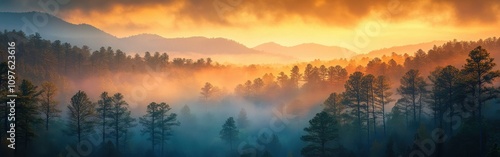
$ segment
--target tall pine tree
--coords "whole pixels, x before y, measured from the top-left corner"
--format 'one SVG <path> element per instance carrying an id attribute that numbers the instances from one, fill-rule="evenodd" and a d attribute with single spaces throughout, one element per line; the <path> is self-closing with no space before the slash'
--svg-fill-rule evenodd
<path id="1" fill-rule="evenodd" d="M 106 140 L 106 136 L 108 133 L 106 130 L 108 126 L 107 126 L 110 122 L 109 123 L 110 114 L 112 99 L 108 94 L 108 92 L 102 92 L 100 96 L 100 100 L 98 100 L 98 105 L 96 109 L 98 114 L 98 118 L 100 122 L 102 134 L 102 143 L 106 143 L 105 140 Z"/>
<path id="2" fill-rule="evenodd" d="M 222 129 L 219 134 L 220 134 L 220 138 L 226 142 L 230 145 L 230 154 L 234 153 L 233 150 L 233 143 L 234 143 L 238 140 L 238 136 L 239 132 L 238 128 L 237 128 L 234 120 L 233 117 L 229 117 L 224 124 L 223 123 Z"/>
<path id="3" fill-rule="evenodd" d="M 53 83 L 49 82 L 44 82 L 42 85 L 41 102 L 41 106 L 39 110 L 43 115 L 45 122 L 45 127 L 48 132 L 49 128 L 49 123 L 52 118 L 58 117 L 61 115 L 59 115 L 61 111 L 57 107 L 58 103 L 55 99 L 55 96 L 57 92 L 57 88 L 56 87 Z"/>
<path id="4" fill-rule="evenodd" d="M 489 53 L 484 49 L 480 46 L 472 50 L 469 54 L 469 58 L 466 59 L 467 63 L 464 66 L 464 71 L 466 72 L 467 78 L 471 80 L 470 82 L 473 83 L 474 89 L 474 103 L 477 108 L 478 112 L 478 116 L 480 127 L 480 138 L 479 136 L 480 154 L 477 156 L 483 156 L 483 141 L 483 137 L 482 115 L 482 111 L 484 103 L 488 100 L 492 98 L 485 95 L 490 89 L 485 85 L 491 84 L 494 79 L 500 77 L 500 71 L 494 71 L 493 68 L 496 64 L 494 61 L 494 58 L 491 58 Z"/>
<path id="5" fill-rule="evenodd" d="M 382 122 L 384 134 L 385 137 L 386 133 L 386 114 L 385 109 L 386 111 L 386 105 L 387 105 L 393 101 L 393 99 L 391 99 L 392 93 L 393 92 L 390 92 L 391 87 L 390 86 L 390 82 L 388 78 L 382 75 L 380 76 L 378 76 L 376 80 L 374 85 L 374 89 L 375 93 L 377 106 L 380 107 L 380 112 L 382 115 Z"/>
<path id="6" fill-rule="evenodd" d="M 133 122 L 136 120 L 130 116 L 131 112 L 128 109 L 128 104 L 127 102 L 122 99 L 124 99 L 122 94 L 120 93 L 115 93 L 111 98 L 111 104 L 109 112 L 109 116 L 110 124 L 109 122 L 110 134 L 111 138 L 114 138 L 116 147 L 117 150 L 120 151 L 120 138 L 127 138 L 125 137 L 128 131 L 128 129 L 134 126 Z"/>
<path id="7" fill-rule="evenodd" d="M 309 121 L 309 126 L 303 129 L 307 132 L 307 135 L 302 136 L 301 140 L 309 144 L 302 148 L 301 153 L 303 156 L 312 157 L 325 157 L 334 156 L 335 151 L 334 142 L 339 138 L 338 131 L 338 124 L 337 120 L 330 115 L 324 111 L 316 114 L 314 118 Z"/>
<path id="8" fill-rule="evenodd" d="M 39 107 L 38 104 L 40 99 L 39 98 L 41 91 L 36 90 L 38 87 L 34 85 L 28 80 L 23 80 L 19 86 L 18 97 L 16 104 L 16 119 L 15 123 L 16 129 L 16 141 L 20 141 L 19 144 L 23 144 L 25 150 L 36 135 L 34 128 L 36 123 L 37 124 L 42 122 L 38 115 L 38 111 Z M 17 153 L 22 151 L 16 151 Z"/>
<path id="9" fill-rule="evenodd" d="M 69 110 L 68 115 L 69 113 L 68 128 L 67 133 L 70 135 L 76 135 L 79 143 L 81 142 L 81 138 L 86 136 L 93 132 L 93 128 L 95 125 L 95 103 L 91 102 L 86 93 L 82 91 L 78 91 L 71 99 L 71 103 L 68 107 Z"/>

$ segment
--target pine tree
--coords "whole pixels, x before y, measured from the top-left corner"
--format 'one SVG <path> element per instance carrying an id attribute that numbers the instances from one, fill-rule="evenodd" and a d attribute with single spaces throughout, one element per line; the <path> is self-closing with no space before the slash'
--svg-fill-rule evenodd
<path id="1" fill-rule="evenodd" d="M 200 93 L 202 96 L 204 101 L 208 101 L 209 99 L 213 94 L 213 92 L 214 86 L 208 82 L 207 81 L 202 89 L 201 87 L 201 91 Z"/>
<path id="2" fill-rule="evenodd" d="M 364 75 L 363 73 L 359 72 L 355 72 L 349 76 L 349 79 L 345 85 L 345 97 L 344 97 L 349 106 L 349 107 L 353 108 L 355 116 L 356 118 L 357 116 L 357 127 L 359 135 L 361 136 L 361 133 L 362 123 L 361 119 L 363 112 L 361 109 L 364 107 L 360 102 L 364 101 L 364 97 L 365 93 L 363 92 L 364 88 L 363 89 L 362 79 Z"/>
<path id="3" fill-rule="evenodd" d="M 109 97 L 107 92 L 103 92 L 100 96 L 100 100 L 98 100 L 98 105 L 96 109 L 96 110 L 98 114 L 98 119 L 100 120 L 100 124 L 102 127 L 102 143 L 105 143 L 106 137 L 106 136 L 108 133 L 106 130 L 110 122 L 109 121 L 110 116 L 111 104 L 112 99 L 110 96 Z"/>
<path id="4" fill-rule="evenodd" d="M 433 92 L 434 102 L 442 100 L 447 108 L 450 112 L 449 118 L 453 117 L 454 112 L 454 105 L 458 103 L 460 92 L 463 91 L 461 83 L 460 70 L 450 65 L 449 65 L 444 68 L 438 68 L 431 74 L 435 73 L 436 77 L 432 75 L 429 77 L 433 84 Z M 435 109 L 438 114 L 437 116 L 442 117 L 445 109 L 440 106 L 436 106 Z M 452 126 L 452 120 L 449 124 L 450 126 L 450 134 L 453 131 Z"/>
<path id="5" fill-rule="evenodd" d="M 306 83 L 302 86 L 304 87 L 311 88 L 313 89 L 319 86 L 320 81 L 321 83 L 321 78 L 319 68 L 310 64 L 308 64 L 305 69 L 303 78 L 305 82 Z"/>
<path id="6" fill-rule="evenodd" d="M 19 144 L 24 144 L 25 150 L 28 146 L 28 145 L 33 139 L 36 135 L 33 125 L 41 123 L 42 120 L 38 117 L 38 113 L 39 107 L 38 108 L 39 97 L 42 92 L 37 90 L 38 87 L 34 85 L 28 80 L 23 80 L 19 86 L 18 96 L 16 104 L 16 119 L 15 123 L 16 129 L 16 141 L 20 141 Z"/>
<path id="7" fill-rule="evenodd" d="M 40 112 L 44 115 L 45 121 L 45 127 L 48 132 L 49 126 L 49 121 L 53 118 L 61 116 L 59 115 L 61 111 L 57 107 L 58 103 L 55 99 L 55 96 L 57 92 L 57 88 L 56 87 L 53 83 L 49 82 L 44 82 L 42 85 L 41 101 L 41 105 Z"/>
<path id="8" fill-rule="evenodd" d="M 169 138 L 171 135 L 172 137 L 172 126 L 179 126 L 180 124 L 181 123 L 177 121 L 177 114 L 173 113 L 169 114 L 167 114 L 171 109 L 169 105 L 163 102 L 159 104 L 159 112 L 160 110 L 159 117 L 159 121 L 160 137 L 161 155 L 163 155 L 164 151 L 164 145 Z"/>
<path id="9" fill-rule="evenodd" d="M 92 133 L 95 122 L 95 103 L 92 103 L 85 92 L 79 90 L 71 99 L 71 103 L 68 107 L 69 110 L 68 115 L 69 113 L 68 129 L 67 133 L 70 135 L 76 135 L 78 139 L 78 142 L 81 142 L 81 138 L 86 136 Z"/>
<path id="10" fill-rule="evenodd" d="M 321 111 L 323 112 L 317 113 L 313 119 L 309 121 L 309 127 L 304 128 L 308 135 L 301 136 L 301 140 L 309 144 L 302 148 L 301 153 L 304 156 L 324 157 L 333 156 L 335 152 L 335 148 L 333 147 L 333 143 L 339 138 L 338 131 L 338 125 L 337 120 L 330 115 L 326 111 Z"/>
<path id="11" fill-rule="evenodd" d="M 480 46 L 472 50 L 469 54 L 469 58 L 466 59 L 467 63 L 464 66 L 464 70 L 466 73 L 467 77 L 473 85 L 474 89 L 474 103 L 478 110 L 478 117 L 480 125 L 479 124 L 480 130 L 480 135 L 479 139 L 480 145 L 480 152 L 479 156 L 483 155 L 483 150 L 482 134 L 483 130 L 482 121 L 482 111 L 484 103 L 493 97 L 486 97 L 485 94 L 490 89 L 486 88 L 486 84 L 491 84 L 494 79 L 500 77 L 500 71 L 494 71 L 493 68 L 496 64 L 494 62 L 494 58 L 491 58 L 489 53 L 484 49 Z"/>
<path id="12" fill-rule="evenodd" d="M 428 77 L 429 79 L 432 83 L 432 88 L 430 97 L 432 98 L 432 102 L 430 103 L 429 107 L 433 113 L 432 112 L 434 123 L 434 125 L 443 128 L 443 123 L 442 125 L 443 120 L 442 116 L 444 113 L 446 107 L 444 98 L 445 96 L 443 91 L 445 91 L 441 85 L 440 84 L 438 79 L 440 79 L 441 75 L 442 67 L 437 67 Z"/>
<path id="13" fill-rule="evenodd" d="M 295 89 L 294 90 L 298 89 L 299 85 L 298 83 L 300 79 L 302 76 L 302 74 L 300 74 L 300 68 L 299 70 L 298 66 L 294 66 L 291 71 L 290 74 L 290 85 L 291 89 Z"/>
<path id="14" fill-rule="evenodd" d="M 415 125 L 418 123 L 417 118 L 417 112 L 419 109 L 419 107 L 417 103 L 419 95 L 424 91 L 421 90 L 426 84 L 423 78 L 420 74 L 418 70 L 410 69 L 401 79 L 401 84 L 399 88 L 397 90 L 399 94 L 409 101 L 410 101 L 413 113 L 413 122 Z"/>
<path id="15" fill-rule="evenodd" d="M 371 129 L 370 122 L 370 118 L 374 119 L 373 127 L 374 129 L 374 133 L 376 133 L 375 129 L 376 127 L 375 119 L 376 121 L 376 115 L 374 114 L 375 110 L 374 101 L 374 85 L 375 77 L 371 74 L 367 74 L 369 75 L 365 75 L 362 79 L 362 84 L 364 96 L 363 96 L 366 103 L 365 105 L 365 109 L 367 126 L 367 141 L 370 142 L 370 127 Z M 371 111 L 370 110 L 370 106 L 372 109 L 372 111 Z M 370 117 L 370 111 L 371 113 L 371 116 L 373 117 Z"/>
<path id="16" fill-rule="evenodd" d="M 108 126 L 110 129 L 110 136 L 115 138 L 115 142 L 116 148 L 119 152 L 120 150 L 120 146 L 119 139 L 121 138 L 125 138 L 126 134 L 130 128 L 134 126 L 133 122 L 134 124 L 135 119 L 131 117 L 131 111 L 128 110 L 128 103 L 123 100 L 123 95 L 120 93 L 115 93 L 111 98 L 111 104 L 109 112 L 109 122 Z"/>
<path id="17" fill-rule="evenodd" d="M 249 125 L 249 119 L 248 121 L 246 110 L 243 108 L 242 108 L 239 113 L 237 121 L 238 128 L 243 129 L 247 128 Z"/>
<path id="18" fill-rule="evenodd" d="M 325 105 L 324 111 L 325 111 L 331 115 L 333 116 L 331 117 L 338 119 L 339 123 L 341 123 L 343 122 L 342 117 L 342 113 L 345 109 L 345 107 L 343 103 L 343 94 L 333 93 L 331 93 L 327 99 L 323 102 L 324 107 Z"/>
<path id="19" fill-rule="evenodd" d="M 233 143 L 235 143 L 237 141 L 239 132 L 234 120 L 233 117 L 229 117 L 226 121 L 222 127 L 222 129 L 219 134 L 220 134 L 220 138 L 226 142 L 229 143 L 230 147 L 230 151 L 232 155 L 233 151 Z"/>
<path id="20" fill-rule="evenodd" d="M 326 81 L 327 77 L 327 73 L 328 69 L 323 65 L 322 64 L 318 70 L 320 79 L 322 82 Z"/>
<path id="21" fill-rule="evenodd" d="M 496 70 L 496 71 L 492 68 L 497 65 L 494 61 L 494 58 L 491 58 L 489 53 L 484 49 L 480 46 L 472 50 L 469 54 L 469 58 L 466 59 L 467 63 L 464 66 L 464 71 L 466 72 L 467 78 L 471 80 L 475 88 L 474 92 L 476 97 L 475 98 L 475 103 L 478 108 L 479 118 L 482 118 L 482 108 L 485 101 L 491 99 L 491 97 L 486 97 L 484 94 L 488 92 L 488 88 L 486 88 L 486 84 L 491 84 L 494 79 L 500 77 L 500 71 Z"/>
<path id="22" fill-rule="evenodd" d="M 156 146 L 160 141 L 160 133 L 159 125 L 160 121 L 158 117 L 159 117 L 160 112 L 159 108 L 159 104 L 152 102 L 147 107 L 146 114 L 141 117 L 140 116 L 139 122 L 143 127 L 142 131 L 141 129 L 141 134 L 143 135 L 148 134 L 148 138 L 147 139 L 151 141 L 152 152 L 154 153 L 155 144 Z"/>
<path id="23" fill-rule="evenodd" d="M 153 153 L 156 145 L 161 145 L 162 156 L 163 154 L 163 150 L 165 141 L 169 139 L 167 138 L 172 135 L 171 127 L 176 125 L 180 125 L 180 123 L 175 121 L 177 116 L 175 113 L 167 114 L 171 109 L 168 104 L 163 102 L 158 104 L 159 103 L 151 102 L 147 107 L 147 113 L 141 117 L 140 116 L 139 123 L 144 127 L 141 131 L 142 135 L 148 134 L 148 140 L 150 140 L 152 144 L 152 149 Z"/>
<path id="24" fill-rule="evenodd" d="M 332 66 L 330 66 L 327 71 L 327 80 L 332 87 L 337 88 L 342 86 L 346 81 L 348 77 L 348 73 L 347 73 L 346 69 L 342 68 L 342 67 L 338 65 L 334 67 Z"/>
<path id="25" fill-rule="evenodd" d="M 184 106 L 181 110 L 179 115 L 182 122 L 187 125 L 194 125 L 196 123 L 196 119 L 195 115 L 192 114 L 191 111 L 190 107 L 188 105 L 184 105 Z"/>
<path id="26" fill-rule="evenodd" d="M 376 80 L 374 85 L 374 89 L 375 93 L 377 106 L 380 107 L 381 112 L 382 116 L 382 121 L 383 125 L 384 135 L 386 135 L 386 115 L 385 108 L 386 110 L 386 105 L 392 102 L 393 100 L 392 98 L 391 100 L 392 92 L 388 91 L 391 89 L 390 86 L 390 82 L 388 78 L 382 75 L 380 76 L 378 76 Z"/>

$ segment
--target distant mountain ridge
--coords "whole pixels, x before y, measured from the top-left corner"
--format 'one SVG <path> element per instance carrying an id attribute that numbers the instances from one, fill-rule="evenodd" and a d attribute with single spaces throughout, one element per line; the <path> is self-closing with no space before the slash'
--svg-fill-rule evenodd
<path id="1" fill-rule="evenodd" d="M 0 29 L 15 30 L 21 30 L 27 34 L 33 34 L 37 31 L 43 38 L 51 40 L 60 40 L 63 42 L 67 42 L 79 46 L 86 45 L 94 49 L 99 47 L 96 45 L 109 46 L 107 45 L 101 45 L 104 43 L 108 43 L 118 38 L 90 25 L 86 24 L 79 24 L 77 25 L 69 23 L 59 18 L 46 13 L 34 12 L 13 13 L 7 12 L 0 12 Z M 87 39 L 84 41 L 80 40 L 83 38 Z M 43 17 L 47 17 L 44 21 Z M 111 43 L 108 45 L 112 45 L 115 43 Z"/>
<path id="2" fill-rule="evenodd" d="M 147 51 L 152 52 L 165 52 L 174 57 L 184 57 L 193 59 L 211 57 L 218 61 L 224 62 L 241 63 L 247 60 L 240 55 L 249 55 L 253 57 L 246 58 L 260 58 L 256 56 L 266 55 L 278 62 L 289 60 L 290 57 L 265 53 L 250 49 L 243 45 L 232 40 L 221 38 L 191 37 L 185 38 L 166 38 L 152 34 L 143 34 L 122 38 L 118 38 L 95 27 L 87 24 L 72 24 L 52 15 L 38 12 L 24 12 L 20 13 L 0 12 L 0 30 L 21 30 L 28 34 L 33 34 L 37 32 L 45 39 L 54 41 L 59 40 L 63 42 L 67 42 L 77 46 L 87 45 L 93 50 L 99 50 L 100 47 L 106 47 L 111 46 L 114 50 L 119 49 L 131 55 L 135 53 L 142 53 Z M 262 63 L 274 63 L 272 59 Z M 228 55 L 221 57 L 224 59 L 218 59 L 223 55 Z M 40 21 L 32 20 L 35 19 Z"/>
<path id="3" fill-rule="evenodd" d="M 101 47 L 113 46 L 113 48 L 120 49 L 127 52 L 160 51 L 176 51 L 181 52 L 190 51 L 194 52 L 199 51 L 196 47 L 204 46 L 204 50 L 213 53 L 216 51 L 220 53 L 243 53 L 255 53 L 255 51 L 247 48 L 243 45 L 231 40 L 220 38 L 191 37 L 187 38 L 164 38 L 160 36 L 152 34 L 143 34 L 122 38 L 118 38 L 99 29 L 87 24 L 72 24 L 49 14 L 36 12 L 14 13 L 8 13 L 2 12 L 0 15 L 0 21 L 8 21 L 10 22 L 0 23 L 0 28 L 10 30 L 20 30 L 26 22 L 26 20 L 33 22 L 32 25 L 36 27 L 37 32 L 43 37 L 50 40 L 59 40 L 80 46 L 86 45 L 95 50 Z M 48 15 L 47 24 L 38 27 L 34 24 L 36 21 L 30 21 L 34 16 L 36 14 Z M 30 32 L 32 27 L 25 27 L 25 33 L 32 34 L 35 32 Z M 217 44 L 224 44 L 225 48 L 218 47 Z M 188 46 L 179 44 L 193 44 Z M 162 42 L 161 44 L 153 42 Z M 136 46 L 138 45 L 145 45 L 143 46 Z"/>
<path id="4" fill-rule="evenodd" d="M 445 41 L 434 41 L 430 42 L 426 42 L 417 44 L 404 45 L 400 46 L 396 46 L 388 48 L 384 48 L 376 50 L 370 51 L 369 53 L 365 54 L 360 54 L 352 57 L 355 59 L 366 57 L 370 58 L 381 57 L 385 55 L 387 56 L 391 56 L 393 52 L 400 55 L 405 54 L 412 55 L 420 49 L 424 50 L 426 52 L 430 49 L 432 49 L 434 45 L 439 46 L 447 42 Z"/>
<path id="5" fill-rule="evenodd" d="M 331 59 L 346 58 L 350 58 L 357 54 L 345 48 L 334 46 L 328 46 L 312 43 L 306 43 L 288 47 L 272 42 L 268 42 L 270 43 L 265 43 L 257 46 L 252 49 L 261 51 L 266 52 L 285 55 L 289 55 L 293 54 L 293 56 L 301 58 L 307 60 L 322 59 L 320 60 Z"/>
<path id="6" fill-rule="evenodd" d="M 434 45 L 441 45 L 445 41 L 437 41 L 426 43 L 393 47 L 372 51 L 367 54 L 358 54 L 345 48 L 336 46 L 328 46 L 312 43 L 306 43 L 293 46 L 285 46 L 272 42 L 266 43 L 250 48 L 233 40 L 222 38 L 193 37 L 177 38 L 167 38 L 154 34 L 140 34 L 122 38 L 119 38 L 88 24 L 72 24 L 50 14 L 38 12 L 21 12 L 17 13 L 7 12 L 0 12 L 0 30 L 20 30 L 20 28 L 25 28 L 24 33 L 31 34 L 38 32 L 44 39 L 53 40 L 59 40 L 63 42 L 67 42 L 77 46 L 87 45 L 93 50 L 97 50 L 101 47 L 106 47 L 111 46 L 114 50 L 119 49 L 131 55 L 148 51 L 151 52 L 166 52 L 175 58 L 180 57 L 191 58 L 193 59 L 210 57 L 217 61 L 233 63 L 248 63 L 252 64 L 267 63 L 290 63 L 311 61 L 316 59 L 325 60 L 344 58 L 379 57 L 383 55 L 389 55 L 393 52 L 400 54 L 407 53 L 411 54 L 419 49 L 429 50 Z M 47 17 L 45 21 L 42 17 Z"/>

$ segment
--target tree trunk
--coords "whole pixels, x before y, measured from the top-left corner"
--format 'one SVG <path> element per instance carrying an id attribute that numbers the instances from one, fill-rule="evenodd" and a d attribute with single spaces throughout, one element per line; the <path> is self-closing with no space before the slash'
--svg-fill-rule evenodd
<path id="1" fill-rule="evenodd" d="M 50 100 L 48 94 L 47 95 L 47 102 L 46 117 L 46 131 L 48 131 L 49 116 L 50 112 Z"/>
<path id="2" fill-rule="evenodd" d="M 151 133 L 152 149 L 154 155 L 154 149 L 155 141 L 154 143 L 155 139 L 155 120 L 154 113 L 153 115 L 152 113 L 152 117 L 151 130 L 152 131 Z M 157 112 L 154 110 L 153 110 L 153 113 Z"/>
<path id="3" fill-rule="evenodd" d="M 422 94 L 424 93 L 419 93 L 419 112 L 418 116 L 419 122 L 421 121 L 422 109 L 422 98 L 423 100 Z"/>
<path id="4" fill-rule="evenodd" d="M 371 93 L 372 103 L 372 110 L 373 122 L 373 126 L 374 136 L 376 136 L 376 119 L 375 110 L 375 106 L 374 93 L 372 89 Z"/>
<path id="5" fill-rule="evenodd" d="M 416 124 L 417 124 L 416 111 L 416 104 L 415 99 L 416 99 L 415 95 L 416 95 L 414 90 L 412 94 L 412 98 L 413 112 L 413 121 L 414 119 L 413 123 Z"/>
<path id="6" fill-rule="evenodd" d="M 25 130 L 24 145 L 25 149 L 27 149 L 28 145 L 28 137 L 29 139 L 28 134 L 28 130 Z M 28 119 L 25 119 L 25 125 L 30 125 L 29 124 Z M 25 126 L 27 127 L 29 126 Z"/>
<path id="7" fill-rule="evenodd" d="M 118 122 L 118 117 L 116 114 L 115 119 L 115 134 L 116 132 L 115 138 L 115 142 L 117 151 L 119 152 L 119 139 L 118 141 L 119 137 L 119 133 Z"/>
<path id="8" fill-rule="evenodd" d="M 326 157 L 325 148 L 325 143 L 323 140 L 321 143 L 321 155 L 322 157 Z"/>
<path id="9" fill-rule="evenodd" d="M 160 121 L 161 123 L 160 122 L 161 126 L 161 155 L 163 156 L 164 150 L 164 146 L 165 138 L 164 140 L 165 132 L 164 134 L 165 129 L 164 122 L 164 118 L 162 114 Z"/>
<path id="10" fill-rule="evenodd" d="M 482 105 L 481 100 L 482 90 L 481 92 L 482 85 L 480 72 L 478 70 L 478 79 L 477 77 L 478 85 L 478 96 L 477 94 L 478 100 L 478 105 L 479 125 L 480 131 L 479 142 L 479 156 L 482 156 L 482 138 L 483 134 L 482 117 Z M 478 68 L 479 70 L 479 66 L 478 64 Z"/>
<path id="11" fill-rule="evenodd" d="M 105 144 L 105 140 L 106 136 L 105 131 L 106 133 L 105 129 L 106 130 L 105 124 L 106 120 L 106 109 L 107 111 L 105 104 L 104 104 L 103 109 L 103 113 L 102 117 L 103 115 L 102 119 L 103 117 L 102 122 L 102 126 L 103 130 L 102 132 L 103 142 L 101 143 Z M 104 103 L 106 102 L 102 102 Z"/>
<path id="12" fill-rule="evenodd" d="M 385 117 L 385 104 L 384 95 L 384 91 L 382 90 L 381 100 L 382 106 L 382 111 L 383 125 L 384 133 L 384 137 L 386 136 L 386 132 Z"/>
<path id="13" fill-rule="evenodd" d="M 369 145 L 370 141 L 370 119 L 369 104 L 369 98 L 368 97 L 366 103 L 367 103 L 365 108 L 366 112 L 367 130 L 367 141 Z"/>

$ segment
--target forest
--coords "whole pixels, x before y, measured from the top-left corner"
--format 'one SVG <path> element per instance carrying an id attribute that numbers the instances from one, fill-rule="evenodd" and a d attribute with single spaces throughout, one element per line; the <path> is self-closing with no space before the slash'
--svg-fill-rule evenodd
<path id="1" fill-rule="evenodd" d="M 27 35 L 21 31 L 0 31 L 0 43 L 16 41 L 16 95 L 16 150 L 9 149 L 9 110 L 7 94 L 7 45 L 0 44 L 1 71 L 0 88 L 0 133 L 1 141 L 0 153 L 9 156 L 121 156 L 240 156 L 251 157 L 288 156 L 327 157 L 333 156 L 350 157 L 381 156 L 391 157 L 402 156 L 438 157 L 443 156 L 479 156 L 500 157 L 500 68 L 497 64 L 500 57 L 500 39 L 495 37 L 473 41 L 451 41 L 428 50 L 418 50 L 413 54 L 399 54 L 395 52 L 388 56 L 323 60 L 319 55 L 317 60 L 292 64 L 260 64 L 244 65 L 220 63 L 210 58 L 174 58 L 166 53 L 150 52 L 132 55 L 110 47 L 102 47 L 98 50 L 92 50 L 86 46 L 80 47 L 59 41 L 44 40 L 39 34 Z"/>

